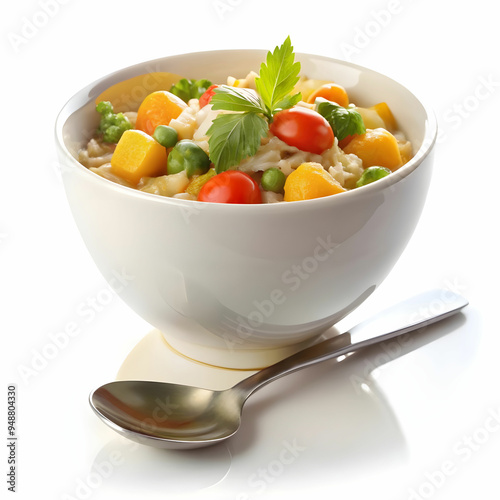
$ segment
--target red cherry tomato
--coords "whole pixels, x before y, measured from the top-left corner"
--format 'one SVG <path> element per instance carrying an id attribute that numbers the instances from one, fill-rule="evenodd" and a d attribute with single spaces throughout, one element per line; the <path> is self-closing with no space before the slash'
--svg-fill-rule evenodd
<path id="1" fill-rule="evenodd" d="M 199 103 L 200 109 L 207 105 L 215 94 L 214 89 L 219 85 L 211 85 L 200 97 L 199 99 Z"/>
<path id="2" fill-rule="evenodd" d="M 249 175 L 243 172 L 236 170 L 228 170 L 213 177 L 203 185 L 198 195 L 198 201 L 221 203 L 250 204 L 261 203 L 261 193 L 257 182 Z"/>
<path id="3" fill-rule="evenodd" d="M 307 108 L 296 107 L 277 112 L 269 129 L 273 134 L 290 146 L 296 147 L 303 151 L 319 154 L 332 147 L 334 142 L 334 135 L 331 127 L 328 122 L 323 116 L 316 112 Z"/>

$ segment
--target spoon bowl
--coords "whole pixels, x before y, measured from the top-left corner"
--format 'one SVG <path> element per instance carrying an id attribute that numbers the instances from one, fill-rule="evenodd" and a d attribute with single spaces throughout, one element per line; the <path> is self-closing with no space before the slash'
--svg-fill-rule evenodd
<path id="1" fill-rule="evenodd" d="M 240 426 L 242 410 L 246 400 L 254 392 L 265 385 L 283 376 L 319 362 L 341 356 L 419 329 L 453 315 L 468 304 L 466 299 L 449 291 L 435 290 L 409 299 L 382 312 L 345 333 L 320 342 L 256 373 L 228 389 L 220 391 L 182 385 L 149 381 L 116 381 L 101 386 L 90 395 L 90 404 L 99 417 L 107 424 L 122 435 L 137 442 L 161 448 L 178 449 L 198 448 L 218 443 L 233 436 Z M 441 304 L 438 313 L 435 307 L 436 303 Z"/>
<path id="2" fill-rule="evenodd" d="M 165 448 L 197 448 L 213 444 L 231 437 L 238 430 L 241 420 L 241 410 L 244 403 L 237 390 L 218 391 L 174 384 L 150 381 L 119 381 L 106 384 L 98 388 L 91 396 L 91 404 L 99 416 L 114 429 L 127 437 L 139 442 Z"/>

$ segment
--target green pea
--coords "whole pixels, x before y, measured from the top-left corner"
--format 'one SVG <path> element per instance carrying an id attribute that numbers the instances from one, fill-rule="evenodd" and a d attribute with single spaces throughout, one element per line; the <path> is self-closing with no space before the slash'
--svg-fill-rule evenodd
<path id="1" fill-rule="evenodd" d="M 207 172 L 211 164 L 209 157 L 197 144 L 190 140 L 185 139 L 178 142 L 173 148 L 168 156 L 167 165 L 167 174 L 173 174 L 178 173 L 185 169 L 189 178 L 195 175 L 201 175 Z"/>
<path id="2" fill-rule="evenodd" d="M 262 188 L 265 190 L 275 192 L 277 193 L 282 191 L 285 185 L 286 177 L 284 173 L 278 168 L 273 167 L 263 172 L 262 176 L 261 181 Z"/>
<path id="3" fill-rule="evenodd" d="M 392 171 L 384 167 L 373 166 L 367 168 L 363 173 L 358 181 L 357 180 L 356 186 L 359 187 L 363 186 L 378 180 L 390 174 Z"/>
<path id="4" fill-rule="evenodd" d="M 155 129 L 152 137 L 160 144 L 166 148 L 174 147 L 178 140 L 178 136 L 177 131 L 173 128 L 169 126 L 165 125 L 158 125 Z"/>

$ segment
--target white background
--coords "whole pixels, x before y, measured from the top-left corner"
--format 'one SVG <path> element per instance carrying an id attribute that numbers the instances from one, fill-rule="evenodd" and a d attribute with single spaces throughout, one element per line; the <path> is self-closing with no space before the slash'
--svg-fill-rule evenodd
<path id="1" fill-rule="evenodd" d="M 500 427 L 498 299 L 499 125 L 500 70 L 497 57 L 500 40 L 493 3 L 416 0 L 271 2 L 262 0 L 180 1 L 27 0 L 5 4 L 1 24 L 2 75 L 0 254 L 2 383 L 0 413 L 7 414 L 7 384 L 18 385 L 17 498 L 117 498 L 172 498 L 181 493 L 190 498 L 278 498 L 303 497 L 389 500 L 495 498 L 499 497 Z M 378 349 L 334 368 L 328 364 L 294 375 L 262 390 L 246 408 L 244 428 L 228 445 L 189 453 L 164 452 L 131 445 L 96 419 L 86 398 L 95 386 L 114 379 L 125 356 L 151 329 L 116 297 L 101 305 L 92 320 L 78 313 L 97 297 L 109 297 L 108 287 L 93 264 L 73 223 L 60 179 L 53 138 L 53 125 L 59 109 L 80 88 L 107 73 L 138 62 L 183 52 L 228 48 L 272 49 L 290 35 L 296 50 L 346 59 L 382 72 L 405 84 L 435 110 L 441 132 L 436 149 L 434 177 L 422 218 L 411 242 L 388 279 L 349 320 L 351 324 L 395 300 L 435 286 L 461 292 L 471 301 L 462 318 L 431 331 L 422 346 L 396 352 L 396 360 L 382 365 L 388 354 Z M 55 353 L 46 347 L 74 321 L 81 332 Z M 370 392 L 362 395 L 351 381 L 375 368 L 367 380 Z M 6 492 L 7 446 L 1 445 L 1 490 Z M 2 436 L 6 436 L 6 417 L 2 417 Z"/>

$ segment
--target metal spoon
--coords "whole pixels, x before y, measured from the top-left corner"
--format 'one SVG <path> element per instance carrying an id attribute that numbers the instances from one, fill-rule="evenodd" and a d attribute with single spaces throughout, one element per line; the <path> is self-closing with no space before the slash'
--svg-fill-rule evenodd
<path id="1" fill-rule="evenodd" d="M 219 391 L 167 383 L 144 381 L 118 381 L 102 385 L 90 395 L 90 404 L 99 417 L 113 429 L 129 439 L 144 444 L 161 448 L 180 449 L 197 448 L 218 443 L 233 436 L 240 426 L 243 405 L 251 394 L 265 385 L 285 375 L 314 364 L 359 350 L 366 347 L 421 328 L 450 316 L 469 304 L 466 299 L 448 290 L 433 290 L 407 300 L 380 313 L 345 333 L 316 344 L 254 374 L 227 390 Z"/>

